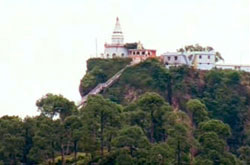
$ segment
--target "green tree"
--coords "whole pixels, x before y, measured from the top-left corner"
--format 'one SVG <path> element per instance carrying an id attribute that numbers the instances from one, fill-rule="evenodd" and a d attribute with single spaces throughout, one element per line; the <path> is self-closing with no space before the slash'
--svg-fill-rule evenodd
<path id="1" fill-rule="evenodd" d="M 238 149 L 238 153 L 240 154 L 239 159 L 240 157 L 240 161 L 241 159 L 244 165 L 249 165 L 250 163 L 250 146 L 243 146 Z"/>
<path id="2" fill-rule="evenodd" d="M 211 150 L 214 150 L 220 152 L 218 153 L 222 153 L 224 150 L 225 144 L 226 146 L 225 140 L 224 142 L 221 138 L 220 140 L 218 136 L 215 132 L 207 132 L 203 134 L 202 134 L 199 139 L 199 141 L 201 144 L 203 148 L 203 150 L 206 154 L 207 153 Z"/>
<path id="3" fill-rule="evenodd" d="M 70 145 L 70 138 L 63 124 L 64 124 L 64 120 L 69 116 L 76 113 L 77 109 L 74 103 L 65 98 L 61 95 L 59 95 L 47 94 L 47 95 L 43 97 L 36 102 L 38 109 L 41 113 L 41 115 L 47 116 L 51 118 L 52 119 L 56 116 L 58 115 L 60 119 L 60 123 L 57 124 L 59 125 L 53 124 L 57 127 L 53 128 L 57 131 L 58 140 L 58 144 L 60 149 L 61 154 L 62 164 L 65 164 L 65 160 L 64 157 L 65 153 L 68 154 Z"/>
<path id="4" fill-rule="evenodd" d="M 164 114 L 170 111 L 172 111 L 172 109 L 164 100 L 161 96 L 155 93 L 152 93 L 148 92 L 141 96 L 135 104 L 136 104 L 136 109 L 130 113 L 129 122 L 133 125 L 135 124 L 141 127 L 149 138 L 151 143 L 153 143 L 156 141 L 164 141 L 166 136 L 165 131 L 163 127 L 164 123 Z"/>
<path id="5" fill-rule="evenodd" d="M 205 160 L 209 160 L 213 162 L 215 164 L 229 164 L 236 165 L 238 161 L 235 157 L 235 156 L 230 153 L 225 149 L 228 148 L 226 141 L 226 140 L 231 134 L 230 128 L 226 123 L 225 125 L 222 121 L 216 120 L 208 120 L 208 121 L 200 123 L 199 125 L 198 132 L 198 137 L 201 147 L 198 156 L 197 160 L 201 160 L 199 159 L 202 158 Z"/>
<path id="6" fill-rule="evenodd" d="M 197 99 L 192 99 L 187 102 L 187 110 L 189 111 L 191 119 L 192 119 L 196 126 L 201 122 L 208 120 L 208 113 L 206 109 L 206 106 L 203 104 Z"/>
<path id="7" fill-rule="evenodd" d="M 231 134 L 231 130 L 229 125 L 226 124 L 219 120 L 208 120 L 208 121 L 200 123 L 199 128 L 200 131 L 203 132 L 215 132 L 219 137 L 223 139 L 227 139 Z"/>
<path id="8" fill-rule="evenodd" d="M 22 162 L 25 164 L 32 164 L 36 162 L 31 161 L 28 156 L 30 151 L 33 146 L 33 139 L 36 129 L 35 130 L 36 121 L 36 117 L 26 117 L 23 121 L 23 134 L 25 141 L 25 143 L 23 151 L 23 155 Z"/>
<path id="9" fill-rule="evenodd" d="M 51 163 L 55 164 L 55 160 L 56 154 L 59 150 L 59 140 L 60 138 L 58 132 L 58 128 L 56 127 L 60 126 L 60 121 L 56 120 L 56 121 L 50 119 L 50 118 L 43 116 L 39 116 L 35 118 L 34 137 L 33 135 L 32 140 L 33 142 L 32 147 L 28 155 L 28 158 L 35 164 L 41 163 L 42 162 L 46 160 L 51 160 Z"/>
<path id="10" fill-rule="evenodd" d="M 230 138 L 230 150 L 236 152 L 237 148 L 244 143 L 242 132 L 244 128 L 245 121 L 247 120 L 247 115 L 249 103 L 249 90 L 245 88 L 245 87 L 241 85 L 242 78 L 240 72 L 234 71 L 213 70 L 205 74 L 205 80 L 206 82 L 203 94 L 202 99 L 207 108 L 211 118 L 215 119 L 219 119 L 225 123 L 229 124 L 232 130 L 232 135 Z"/>
<path id="11" fill-rule="evenodd" d="M 154 144 L 149 151 L 149 155 L 147 159 L 148 159 L 148 164 L 155 165 L 159 165 L 172 164 L 173 161 L 174 163 L 174 153 L 173 149 L 169 147 L 166 143 L 161 143 L 157 144 Z"/>
<path id="12" fill-rule="evenodd" d="M 121 153 L 121 151 L 118 155 L 117 153 L 117 156 L 115 160 L 115 165 L 131 165 L 136 164 L 136 162 L 128 153 L 124 152 Z"/>
<path id="13" fill-rule="evenodd" d="M 122 108 L 116 104 L 110 101 L 105 99 L 101 96 L 97 95 L 98 96 L 90 96 L 87 101 L 86 108 L 85 106 L 82 110 L 83 121 L 85 126 L 87 139 L 88 139 L 91 144 L 91 142 L 98 148 L 100 142 L 100 151 L 102 156 L 104 153 L 104 149 L 106 146 L 109 152 L 111 149 L 111 144 L 110 146 L 111 141 L 116 134 L 117 131 L 120 127 L 120 114 L 122 110 Z M 84 147 L 89 148 L 88 144 Z"/>
<path id="14" fill-rule="evenodd" d="M 116 165 L 133 165 L 138 164 L 140 163 L 136 160 L 137 159 L 132 157 L 127 149 L 121 149 L 113 151 L 98 161 L 98 164 L 101 165 L 105 165 L 109 164 Z"/>
<path id="15" fill-rule="evenodd" d="M 192 145 L 192 138 L 191 140 L 189 136 L 188 138 L 188 126 L 182 123 L 177 123 L 169 129 L 168 130 L 168 135 L 167 144 L 173 149 L 175 157 L 174 158 L 174 163 L 179 165 L 184 164 L 189 164 L 191 160 L 190 159 L 190 155 L 189 157 L 191 147 Z"/>
<path id="16" fill-rule="evenodd" d="M 208 133 L 204 133 L 199 139 L 199 143 L 200 142 L 202 147 L 201 151 L 200 156 L 203 160 L 209 160 L 213 162 L 213 164 L 225 164 L 236 165 L 238 161 L 234 155 L 226 151 L 226 142 L 222 139 L 220 139 L 218 135 L 214 132 L 206 132 Z"/>
<path id="17" fill-rule="evenodd" d="M 55 116 L 59 115 L 60 118 L 62 122 L 63 122 L 66 117 L 72 115 L 76 110 L 77 109 L 74 103 L 65 98 L 61 95 L 55 95 L 48 93 L 50 94 L 47 94 L 36 102 L 38 109 L 41 113 L 42 114 L 49 117 L 53 119 Z"/>
<path id="18" fill-rule="evenodd" d="M 15 116 L 4 116 L 0 118 L 0 158 L 4 163 L 5 164 L 11 164 L 9 165 L 19 164 L 21 161 L 25 143 L 25 139 L 23 135 L 23 124 L 21 119 Z"/>
<path id="19" fill-rule="evenodd" d="M 82 122 L 79 116 L 73 115 L 71 116 L 70 116 L 65 119 L 64 126 L 66 130 L 67 134 L 68 137 L 73 144 L 74 158 L 75 163 L 76 161 L 78 149 L 78 144 L 82 137 L 83 137 L 84 133 Z"/>
<path id="20" fill-rule="evenodd" d="M 141 149 L 145 149 L 150 147 L 150 144 L 147 138 L 144 134 L 141 128 L 137 126 L 128 126 L 130 127 L 126 127 L 119 131 L 118 136 L 114 138 L 112 142 L 114 146 L 115 147 L 119 149 L 124 148 L 128 148 L 129 152 L 132 157 L 135 156 L 136 156 L 136 152 Z"/>

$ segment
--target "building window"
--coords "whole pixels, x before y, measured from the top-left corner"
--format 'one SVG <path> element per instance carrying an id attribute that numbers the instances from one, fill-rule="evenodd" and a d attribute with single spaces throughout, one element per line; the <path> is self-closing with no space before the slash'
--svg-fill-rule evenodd
<path id="1" fill-rule="evenodd" d="M 142 55 L 145 55 L 145 52 L 143 50 Z"/>
<path id="2" fill-rule="evenodd" d="M 149 53 L 148 51 L 148 55 L 151 55 L 150 51 Z"/>
<path id="3" fill-rule="evenodd" d="M 135 52 L 133 52 L 133 55 L 135 55 Z"/>
<path id="4" fill-rule="evenodd" d="M 121 56 L 124 57 L 124 53 L 122 53 Z"/>
<path id="5" fill-rule="evenodd" d="M 200 55 L 199 58 L 202 59 L 202 55 Z"/>
<path id="6" fill-rule="evenodd" d="M 178 60 L 178 58 L 179 57 L 175 56 L 175 60 Z"/>
<path id="7" fill-rule="evenodd" d="M 107 58 L 109 58 L 109 54 L 107 54 Z"/>
<path id="8" fill-rule="evenodd" d="M 168 57 L 168 61 L 170 61 L 171 57 Z"/>
<path id="9" fill-rule="evenodd" d="M 210 55 L 208 55 L 208 59 L 210 59 Z"/>
<path id="10" fill-rule="evenodd" d="M 114 52 L 112 55 L 113 58 L 117 56 L 116 55 Z"/>
<path id="11" fill-rule="evenodd" d="M 137 54 L 138 55 L 141 53 L 138 51 Z"/>

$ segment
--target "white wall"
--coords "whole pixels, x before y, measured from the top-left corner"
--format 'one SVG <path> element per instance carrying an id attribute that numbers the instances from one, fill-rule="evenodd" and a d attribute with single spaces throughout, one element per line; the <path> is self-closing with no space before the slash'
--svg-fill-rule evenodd
<path id="1" fill-rule="evenodd" d="M 212 70 L 210 69 L 214 68 L 215 64 L 215 55 L 213 54 L 202 54 L 198 55 L 198 54 L 196 55 L 197 61 L 198 69 L 205 70 Z"/>
<path id="2" fill-rule="evenodd" d="M 221 69 L 228 69 L 235 70 L 239 70 L 247 72 L 250 72 L 250 66 L 238 65 L 215 65 L 216 68 Z"/>
<path id="3" fill-rule="evenodd" d="M 198 69 L 205 70 L 210 70 L 215 67 L 215 56 L 214 52 L 190 52 L 186 53 L 172 52 L 167 52 L 162 55 L 163 61 L 167 68 L 169 68 L 169 66 L 174 66 L 187 65 L 191 66 L 194 62 L 194 60 L 197 60 L 197 65 Z M 194 55 L 189 59 L 188 57 L 191 55 Z M 175 58 L 176 56 L 177 58 L 177 59 Z M 194 58 L 196 57 L 196 59 Z"/>
<path id="4" fill-rule="evenodd" d="M 250 72 L 250 66 L 242 66 L 240 69 L 240 70 L 248 72 Z"/>
<path id="5" fill-rule="evenodd" d="M 188 61 L 186 60 L 188 60 L 186 56 L 182 54 L 174 53 L 166 53 L 162 55 L 163 61 L 166 66 L 169 65 L 175 65 L 173 66 L 182 65 L 188 65 Z"/>
<path id="6" fill-rule="evenodd" d="M 215 64 L 211 64 L 210 62 L 210 64 L 204 63 L 200 64 L 198 64 L 198 69 L 203 70 L 210 70 L 214 68 L 215 66 Z"/>
<path id="7" fill-rule="evenodd" d="M 113 58 L 113 56 L 111 55 L 115 54 L 115 57 L 127 57 L 128 55 L 128 50 L 126 48 L 122 47 L 113 47 L 109 48 L 105 48 L 104 53 L 104 58 Z M 124 56 L 121 55 L 124 54 Z"/>

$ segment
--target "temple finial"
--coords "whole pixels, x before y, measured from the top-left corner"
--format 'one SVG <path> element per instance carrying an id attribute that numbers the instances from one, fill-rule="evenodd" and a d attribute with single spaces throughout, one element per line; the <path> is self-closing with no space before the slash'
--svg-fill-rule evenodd
<path id="1" fill-rule="evenodd" d="M 121 26 L 119 20 L 119 18 L 117 16 L 116 21 L 114 32 L 117 33 L 122 33 Z"/>

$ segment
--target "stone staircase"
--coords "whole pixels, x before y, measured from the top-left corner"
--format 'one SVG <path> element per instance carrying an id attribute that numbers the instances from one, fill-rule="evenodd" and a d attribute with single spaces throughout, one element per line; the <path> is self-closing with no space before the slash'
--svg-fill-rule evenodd
<path id="1" fill-rule="evenodd" d="M 96 95 L 98 94 L 105 89 L 110 87 L 115 81 L 119 79 L 121 75 L 124 71 L 127 68 L 135 64 L 130 63 L 132 64 L 130 64 L 126 66 L 114 75 L 108 80 L 104 83 L 100 83 L 93 89 L 87 94 L 86 95 L 82 97 L 80 104 L 78 106 L 79 109 L 80 107 L 84 106 L 84 102 L 85 104 L 89 95 Z"/>

